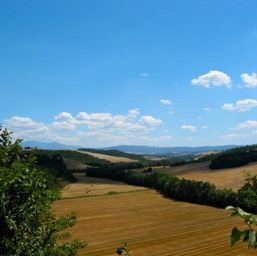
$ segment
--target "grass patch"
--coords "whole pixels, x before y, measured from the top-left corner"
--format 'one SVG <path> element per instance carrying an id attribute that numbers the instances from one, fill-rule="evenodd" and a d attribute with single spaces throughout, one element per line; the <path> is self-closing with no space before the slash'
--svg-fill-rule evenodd
<path id="1" fill-rule="evenodd" d="M 152 190 L 154 189 L 147 188 L 142 190 L 139 190 L 127 191 L 121 192 L 111 191 L 107 193 L 103 194 L 97 194 L 85 195 L 70 197 L 63 197 L 59 200 L 66 200 L 73 199 L 84 198 L 93 197 L 100 196 L 109 195 L 124 194 L 138 192 L 143 192 L 148 190 Z"/>

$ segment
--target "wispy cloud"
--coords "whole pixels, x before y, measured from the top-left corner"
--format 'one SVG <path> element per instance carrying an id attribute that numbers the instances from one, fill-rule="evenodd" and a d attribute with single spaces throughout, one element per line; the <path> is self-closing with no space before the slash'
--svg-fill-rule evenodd
<path id="1" fill-rule="evenodd" d="M 172 101 L 168 99 L 161 99 L 160 102 L 165 105 L 171 105 L 172 103 Z"/>
<path id="2" fill-rule="evenodd" d="M 241 139 L 244 138 L 249 137 L 249 135 L 243 134 L 227 134 L 220 137 L 224 138 L 222 139 L 231 140 Z"/>
<path id="3" fill-rule="evenodd" d="M 249 129 L 257 129 L 257 121 L 253 120 L 246 120 L 248 121 L 238 124 L 235 128 L 236 130 Z"/>
<path id="4" fill-rule="evenodd" d="M 150 75 L 148 73 L 142 73 L 139 75 L 146 78 Z"/>
<path id="5" fill-rule="evenodd" d="M 245 87 L 248 87 L 253 88 L 257 87 L 257 77 L 256 73 L 252 73 L 252 75 L 250 75 L 246 73 L 245 73 L 241 75 L 241 77 L 243 81 Z"/>
<path id="6" fill-rule="evenodd" d="M 226 74 L 220 71 L 210 71 L 209 73 L 202 75 L 197 78 L 193 79 L 191 82 L 191 84 L 205 87 L 205 88 L 209 88 L 217 86 L 225 86 L 228 88 L 232 87 L 231 86 L 231 78 Z"/>
<path id="7" fill-rule="evenodd" d="M 183 125 L 182 124 L 181 129 L 190 130 L 192 132 L 196 132 L 196 126 L 190 125 Z"/>
<path id="8" fill-rule="evenodd" d="M 241 112 L 243 112 L 251 109 L 252 108 L 257 107 L 257 100 L 253 99 L 244 99 L 246 100 L 241 100 L 236 102 L 235 104 L 231 103 L 225 103 L 222 107 L 222 109 L 229 111 L 232 111 L 237 110 Z"/>

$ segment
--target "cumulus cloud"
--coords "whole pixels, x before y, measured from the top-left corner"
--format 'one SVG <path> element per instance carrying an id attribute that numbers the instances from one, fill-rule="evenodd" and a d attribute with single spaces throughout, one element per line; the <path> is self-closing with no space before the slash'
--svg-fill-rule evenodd
<path id="1" fill-rule="evenodd" d="M 257 100 L 253 99 L 246 99 L 244 100 L 240 100 L 235 103 L 236 104 L 230 103 L 225 103 L 222 107 L 222 109 L 229 111 L 232 111 L 237 110 L 241 112 L 243 112 L 251 109 L 252 108 L 257 107 Z"/>
<path id="2" fill-rule="evenodd" d="M 55 120 L 59 120 L 72 119 L 73 118 L 71 114 L 66 112 L 63 112 L 53 118 L 57 119 Z"/>
<path id="3" fill-rule="evenodd" d="M 159 119 L 157 119 L 151 116 L 142 116 L 139 121 L 140 123 L 152 126 L 157 126 L 162 124 L 162 121 Z"/>
<path id="4" fill-rule="evenodd" d="M 24 117 L 15 116 L 10 119 L 5 119 L 4 122 L 8 125 L 6 126 L 11 127 L 11 130 L 14 131 L 22 129 L 25 130 L 33 132 L 42 132 L 49 131 L 49 128 L 45 125 L 42 123 L 38 123 L 34 121 L 30 118 Z"/>
<path id="5" fill-rule="evenodd" d="M 171 100 L 165 99 L 161 99 L 160 102 L 165 105 L 171 105 L 172 104 Z"/>
<path id="6" fill-rule="evenodd" d="M 9 130 L 13 132 L 13 138 L 20 138 L 26 140 L 43 140 L 43 141 L 50 136 L 51 132 L 50 128 L 45 124 L 36 122 L 31 119 L 31 118 L 15 116 L 9 119 L 5 119 L 4 121 L 5 127 Z"/>
<path id="7" fill-rule="evenodd" d="M 190 130 L 192 132 L 196 132 L 196 127 L 192 125 L 183 125 L 182 124 L 181 129 Z"/>
<path id="8" fill-rule="evenodd" d="M 159 137 L 151 137 L 151 133 L 155 127 L 162 124 L 161 120 L 150 115 L 140 116 L 140 112 L 139 109 L 134 109 L 123 115 L 113 115 L 110 113 L 94 113 L 80 112 L 74 117 L 69 113 L 63 112 L 53 117 L 56 120 L 49 124 L 40 123 L 36 122 L 30 118 L 17 116 L 4 120 L 5 126 L 8 130 L 12 131 L 16 138 L 21 138 L 27 140 L 33 140 L 49 142 L 54 141 L 67 144 L 68 143 L 72 143 L 72 145 L 84 145 L 90 147 L 99 147 L 108 145 L 111 146 L 118 143 L 125 144 L 137 143 L 137 138 L 144 136 L 157 142 Z"/>
<path id="9" fill-rule="evenodd" d="M 245 87 L 249 87 L 252 88 L 257 87 L 257 77 L 256 73 L 252 73 L 252 75 L 250 75 L 246 73 L 245 73 L 241 75 L 241 77 L 243 81 Z"/>
<path id="10" fill-rule="evenodd" d="M 253 120 L 248 120 L 248 121 L 238 124 L 235 128 L 236 130 L 249 129 L 257 129 L 257 121 Z"/>
<path id="11" fill-rule="evenodd" d="M 206 108 L 205 106 L 204 111 L 209 112 L 211 111 L 211 109 L 207 107 Z"/>
<path id="12" fill-rule="evenodd" d="M 226 74 L 220 71 L 210 71 L 209 73 L 202 75 L 197 78 L 193 79 L 191 82 L 191 84 L 201 86 L 208 88 L 214 87 L 217 86 L 225 86 L 228 88 L 232 87 L 231 86 L 231 78 Z"/>
<path id="13" fill-rule="evenodd" d="M 138 117 L 140 113 L 140 109 L 139 108 L 135 108 L 137 109 L 130 110 L 127 116 L 128 116 L 128 117 L 133 119 Z"/>
<path id="14" fill-rule="evenodd" d="M 64 122 L 53 122 L 52 125 L 54 128 L 62 130 L 74 130 L 76 129 L 76 125 L 73 124 L 66 121 L 62 121 Z"/>

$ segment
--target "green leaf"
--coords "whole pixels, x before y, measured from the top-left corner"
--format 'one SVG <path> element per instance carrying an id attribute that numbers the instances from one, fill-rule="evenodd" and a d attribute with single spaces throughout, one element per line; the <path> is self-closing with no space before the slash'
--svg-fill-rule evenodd
<path id="1" fill-rule="evenodd" d="M 250 230 L 249 229 L 245 229 L 247 230 L 242 231 L 242 236 L 244 237 L 243 240 L 245 242 L 247 242 L 249 239 L 249 234 Z"/>
<path id="2" fill-rule="evenodd" d="M 117 252 L 118 255 L 122 255 L 123 250 L 120 248 L 119 249 L 118 247 Z"/>
<path id="3" fill-rule="evenodd" d="M 242 233 L 242 232 L 235 227 L 232 231 L 231 234 L 231 246 L 233 246 L 236 242 L 240 240 Z"/>
<path id="4" fill-rule="evenodd" d="M 224 209 L 227 210 L 232 210 L 237 211 L 237 208 L 236 208 L 232 206 L 228 206 Z"/>
<path id="5" fill-rule="evenodd" d="M 249 243 L 248 244 L 249 248 L 255 248 L 256 240 L 256 231 L 252 230 L 250 230 L 249 235 Z"/>
<path id="6" fill-rule="evenodd" d="M 246 215 L 247 215 L 249 214 L 245 212 L 240 208 L 238 206 L 237 210 L 238 208 L 238 212 L 240 215 L 242 217 Z"/>

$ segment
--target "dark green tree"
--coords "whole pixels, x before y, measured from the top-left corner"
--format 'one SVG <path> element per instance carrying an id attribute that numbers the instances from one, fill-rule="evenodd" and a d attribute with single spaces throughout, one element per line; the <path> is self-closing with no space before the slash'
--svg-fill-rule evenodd
<path id="1" fill-rule="evenodd" d="M 251 175 L 251 173 L 247 172 L 245 175 L 245 183 L 238 191 L 238 198 L 240 203 L 240 207 L 247 210 L 248 211 L 250 211 L 254 213 L 257 213 L 257 176 L 255 175 Z"/>
<path id="2" fill-rule="evenodd" d="M 31 156 L 26 157 L 20 154 L 22 149 L 20 145 L 21 140 L 12 141 L 10 132 L 0 126 L 0 254 L 6 256 L 64 256 L 68 256 L 76 255 L 78 250 L 87 244 L 78 240 L 70 240 L 70 233 L 63 231 L 65 228 L 74 226 L 77 221 L 75 212 L 73 212 L 57 219 L 51 206 L 54 201 L 60 199 L 60 191 L 49 186 L 44 172 L 36 168 L 35 163 L 35 157 Z"/>

